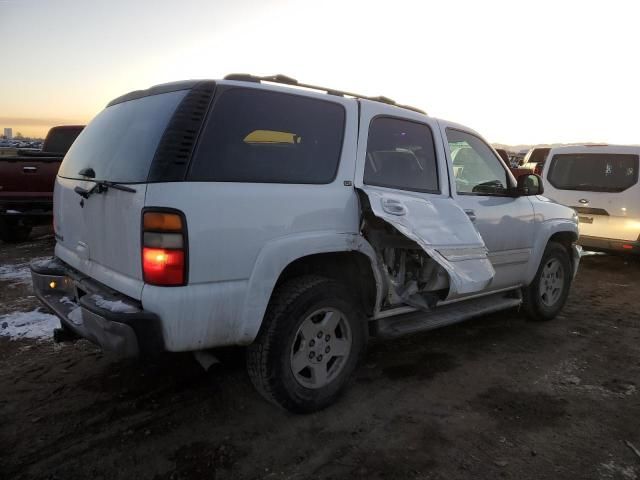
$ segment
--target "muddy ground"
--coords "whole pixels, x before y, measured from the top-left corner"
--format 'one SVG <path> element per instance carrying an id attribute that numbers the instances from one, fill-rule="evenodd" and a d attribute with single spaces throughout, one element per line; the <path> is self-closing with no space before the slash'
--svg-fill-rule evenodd
<path id="1" fill-rule="evenodd" d="M 242 478 L 302 479 L 307 478 L 420 479 L 640 479 L 640 459 L 625 442 L 640 446 L 640 263 L 610 256 L 586 256 L 562 317 L 544 325 L 526 322 L 514 311 L 489 316 L 410 338 L 372 345 L 350 388 L 336 406 L 309 416 L 295 416 L 266 403 L 254 392 L 244 371 L 241 351 L 223 352 L 224 364 L 205 374 L 190 355 L 169 355 L 153 363 L 114 362 L 88 343 L 62 344 L 0 338 L 0 479 L 214 479 Z M 0 265 L 17 264 L 51 253 L 54 240 L 44 232 L 36 232 L 40 239 L 17 246 L 0 245 Z M 27 285 L 0 281 L 0 315 L 15 310 L 28 311 L 38 306 Z"/>

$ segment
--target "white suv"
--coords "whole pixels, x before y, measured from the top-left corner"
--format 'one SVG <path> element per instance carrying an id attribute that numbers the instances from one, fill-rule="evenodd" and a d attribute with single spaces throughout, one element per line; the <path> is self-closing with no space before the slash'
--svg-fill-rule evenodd
<path id="1" fill-rule="evenodd" d="M 547 194 L 556 201 L 571 207 L 578 212 L 580 224 L 580 245 L 591 250 L 609 251 L 634 254 L 640 253 L 640 186 L 638 178 L 640 147 L 634 146 L 599 145 L 584 145 L 553 148 L 543 172 Z"/>
<path id="2" fill-rule="evenodd" d="M 472 129 L 436 119 L 382 97 L 374 98 L 301 84 L 290 78 L 231 75 L 220 81 L 184 81 L 130 93 L 111 102 L 81 134 L 63 161 L 55 186 L 55 259 L 31 264 L 36 295 L 61 318 L 63 329 L 125 356 L 154 351 L 194 351 L 232 345 L 247 345 L 247 365 L 253 383 L 265 397 L 295 412 L 313 411 L 331 403 L 346 384 L 370 336 L 390 337 L 427 330 L 482 314 L 519 306 L 534 320 L 552 319 L 563 306 L 579 263 L 577 217 L 571 209 L 543 198 L 539 176 L 527 175 L 516 181 L 494 150 Z"/>

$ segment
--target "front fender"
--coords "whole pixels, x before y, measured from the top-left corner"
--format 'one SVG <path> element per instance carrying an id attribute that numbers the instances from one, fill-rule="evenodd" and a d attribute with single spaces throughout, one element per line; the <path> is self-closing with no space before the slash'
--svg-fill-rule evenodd
<path id="1" fill-rule="evenodd" d="M 575 242 L 578 238 L 579 232 L 577 223 L 573 219 L 565 218 L 556 218 L 544 220 L 538 225 L 538 232 L 534 243 L 533 252 L 527 271 L 525 279 L 527 285 L 533 281 L 538 269 L 547 245 L 553 235 L 560 233 L 571 233 Z M 573 274 L 577 273 L 577 268 L 579 260 L 579 250 L 575 249 L 572 253 L 573 269 Z"/>
<path id="2" fill-rule="evenodd" d="M 355 234 L 331 232 L 310 232 L 275 239 L 265 245 L 258 254 L 247 288 L 244 303 L 236 337 L 241 344 L 249 344 L 254 340 L 258 333 L 275 285 L 282 272 L 292 262 L 306 256 L 325 253 L 357 251 L 366 255 L 370 260 L 376 284 L 376 312 L 380 307 L 382 293 L 382 278 L 378 269 L 376 256 L 372 247 L 362 236 Z"/>

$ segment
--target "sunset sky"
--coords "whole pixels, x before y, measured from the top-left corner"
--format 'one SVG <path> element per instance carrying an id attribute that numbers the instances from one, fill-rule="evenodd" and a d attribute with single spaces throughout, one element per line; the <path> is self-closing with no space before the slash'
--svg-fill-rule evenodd
<path id="1" fill-rule="evenodd" d="M 129 91 L 168 81 L 191 78 L 219 78 L 230 72 L 249 72 L 261 75 L 283 73 L 305 82 L 374 95 L 382 95 L 425 109 L 429 114 L 465 124 L 481 132 L 490 141 L 510 144 L 591 141 L 639 144 L 640 7 L 637 1 L 447 1 L 308 1 L 198 0 L 166 1 L 0 0 L 0 126 L 28 135 L 43 136 L 51 125 L 87 122 L 113 98 Z"/>

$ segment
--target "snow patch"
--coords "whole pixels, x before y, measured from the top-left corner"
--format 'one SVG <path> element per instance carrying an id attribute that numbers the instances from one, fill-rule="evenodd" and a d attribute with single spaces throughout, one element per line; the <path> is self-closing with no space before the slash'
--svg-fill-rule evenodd
<path id="1" fill-rule="evenodd" d="M 31 262 L 36 268 L 39 267 L 43 267 L 47 266 L 51 263 L 52 259 L 51 257 L 42 257 L 32 260 Z"/>
<path id="2" fill-rule="evenodd" d="M 94 299 L 97 306 L 106 310 L 116 313 L 134 313 L 139 311 L 138 309 L 119 300 L 117 301 L 112 301 L 104 299 L 101 295 L 93 295 L 92 298 Z"/>
<path id="3" fill-rule="evenodd" d="M 0 266 L 0 281 L 5 281 L 17 283 L 29 283 L 31 279 L 31 273 L 29 268 L 29 264 L 23 263 L 24 264 L 4 265 Z"/>
<path id="4" fill-rule="evenodd" d="M 607 479 L 622 478 L 626 480 L 637 480 L 638 477 L 636 473 L 634 468 L 630 466 L 623 466 L 617 465 L 613 460 L 606 463 L 602 463 L 598 468 L 601 480 Z"/>
<path id="5" fill-rule="evenodd" d="M 81 307 L 76 307 L 75 309 L 70 312 L 67 316 L 68 319 L 74 324 L 79 326 L 83 324 L 83 319 Z"/>
<path id="6" fill-rule="evenodd" d="M 66 296 L 64 296 L 59 299 L 59 303 L 75 306 L 77 305 L 75 302 L 68 297 Z"/>
<path id="7" fill-rule="evenodd" d="M 27 338 L 34 339 L 48 339 L 52 338 L 54 328 L 60 327 L 59 319 L 54 315 L 42 312 L 38 309 L 28 312 L 14 312 L 0 316 L 0 336 L 7 336 L 12 340 Z"/>
<path id="8" fill-rule="evenodd" d="M 29 263 L 18 263 L 20 264 L 0 265 L 0 281 L 4 281 L 23 284 L 31 283 L 31 273 Z M 44 262 L 50 260 L 48 257 L 40 257 L 42 258 L 35 259 L 34 262 Z"/>

